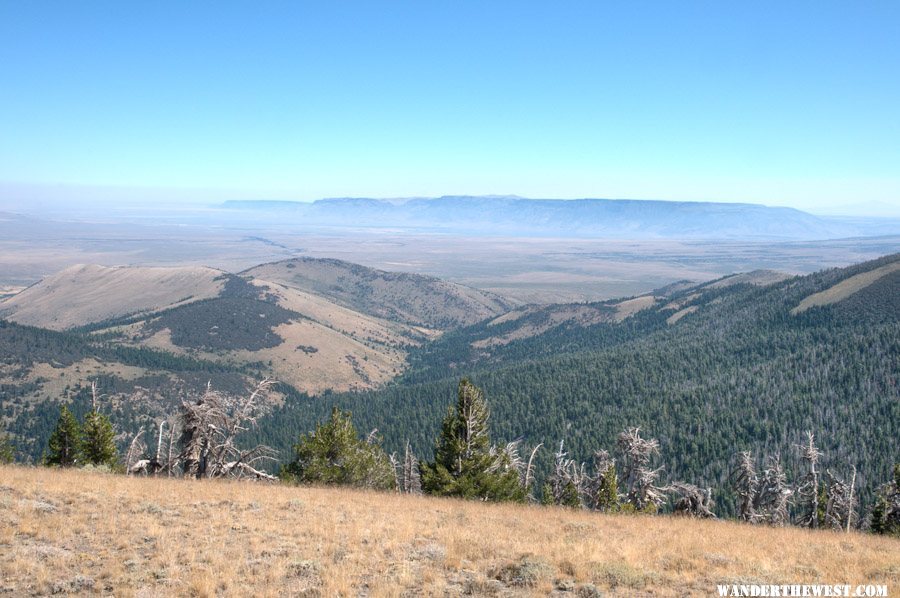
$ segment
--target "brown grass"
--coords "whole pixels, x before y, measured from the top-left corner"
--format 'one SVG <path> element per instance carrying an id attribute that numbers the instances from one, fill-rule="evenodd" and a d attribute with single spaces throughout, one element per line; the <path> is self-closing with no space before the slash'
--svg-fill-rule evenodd
<path id="1" fill-rule="evenodd" d="M 696 305 L 693 305 L 688 307 L 681 309 L 675 313 L 668 317 L 666 321 L 668 325 L 672 325 L 676 323 L 681 319 L 686 316 L 697 311 L 700 307 Z"/>
<path id="2" fill-rule="evenodd" d="M 150 312 L 217 296 L 225 283 L 219 279 L 223 271 L 202 267 L 107 267 L 96 265 L 76 265 L 48 277 L 2 302 L 0 309 L 9 311 L 7 318 L 19 323 L 59 330 L 141 312 Z"/>
<path id="3" fill-rule="evenodd" d="M 0 466 L 0 593 L 18 596 L 60 593 L 126 596 L 303 595 L 343 596 L 456 595 L 546 595 L 562 588 L 584 596 L 592 586 L 615 595 L 711 595 L 717 583 L 885 583 L 893 594 L 900 581 L 900 541 L 867 535 L 756 527 L 726 522 L 702 522 L 668 517 L 612 516 L 533 506 L 496 505 L 345 490 L 265 485 L 250 483 L 142 479 L 80 471 L 59 471 Z"/>
<path id="4" fill-rule="evenodd" d="M 839 302 L 857 292 L 876 282 L 881 278 L 896 271 L 900 270 L 900 262 L 893 263 L 865 272 L 852 276 L 823 291 L 811 295 L 803 299 L 790 313 L 795 314 L 801 313 L 813 307 L 827 305 Z"/>

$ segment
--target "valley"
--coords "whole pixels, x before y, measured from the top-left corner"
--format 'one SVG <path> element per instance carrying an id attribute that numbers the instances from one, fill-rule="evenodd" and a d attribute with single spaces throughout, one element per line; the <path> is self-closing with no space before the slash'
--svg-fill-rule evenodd
<path id="1" fill-rule="evenodd" d="M 333 259 L 295 258 L 259 265 L 233 274 L 201 268 L 75 266 L 0 302 L 4 422 L 16 436 L 23 456 L 38 459 L 60 402 L 69 402 L 78 414 L 87 410 L 89 382 L 98 380 L 123 442 L 137 429 L 150 428 L 183 400 L 202 391 L 208 381 L 224 392 L 244 393 L 265 376 L 279 381 L 259 425 L 249 436 L 286 454 L 297 434 L 323 420 L 333 406 L 351 410 L 364 429 L 378 428 L 388 448 L 397 452 L 408 440 L 417 454 L 428 455 L 445 405 L 460 377 L 470 377 L 487 392 L 498 437 L 548 447 L 563 440 L 574 457 L 587 460 L 594 450 L 612 446 L 617 433 L 629 426 L 641 426 L 663 442 L 660 463 L 668 474 L 711 485 L 724 515 L 733 508 L 725 490 L 735 451 L 783 452 L 788 471 L 796 474 L 800 465 L 792 448 L 807 429 L 818 433 L 829 466 L 860 469 L 861 496 L 868 498 L 897 459 L 898 410 L 900 256 L 896 255 L 801 277 L 770 270 L 755 270 L 699 283 L 679 282 L 633 297 L 579 303 L 529 304 L 428 276 L 383 271 Z M 545 476 L 551 466 L 551 451 L 537 453 L 537 472 Z"/>
<path id="2" fill-rule="evenodd" d="M 238 392 L 250 387 L 254 377 L 271 376 L 297 392 L 313 394 L 370 389 L 382 386 L 405 370 L 409 351 L 449 330 L 501 314 L 513 304 L 495 295 L 426 276 L 389 273 L 339 261 L 302 258 L 264 265 L 235 275 L 207 268 L 74 266 L 41 281 L 0 303 L 0 316 L 8 320 L 1 330 L 7 357 L 2 372 L 6 418 L 34 420 L 34 406 L 58 402 L 100 378 L 113 407 L 140 410 L 149 421 L 177 403 L 176 399 L 203 389 L 206 376 L 224 390 Z M 157 399 L 139 400 L 149 394 Z"/>
<path id="3" fill-rule="evenodd" d="M 53 210 L 34 210 L 26 214 L 0 214 L 0 285 L 22 288 L 79 263 L 109 266 L 206 267 L 234 273 L 263 264 L 301 257 L 338 259 L 385 271 L 428 275 L 500 295 L 520 303 L 548 303 L 594 301 L 643 294 L 680 280 L 703 282 L 738 272 L 766 269 L 802 275 L 828 267 L 845 266 L 900 251 L 900 238 L 889 224 L 879 235 L 806 240 L 778 237 L 761 239 L 750 236 L 718 238 L 637 235 L 630 238 L 586 236 L 563 230 L 558 235 L 526 236 L 499 228 L 478 232 L 444 232 L 394 224 L 390 226 L 364 226 L 350 222 L 339 225 L 315 224 L 248 210 L 227 210 L 216 207 L 183 209 L 175 213 L 165 210 L 119 210 L 71 212 L 55 206 Z"/>
<path id="4" fill-rule="evenodd" d="M 403 3 L 104 3 L 28 1 L 0 5 L 0 596 L 397 598 L 471 596 L 513 597 L 896 595 L 900 575 L 900 3 Z"/>

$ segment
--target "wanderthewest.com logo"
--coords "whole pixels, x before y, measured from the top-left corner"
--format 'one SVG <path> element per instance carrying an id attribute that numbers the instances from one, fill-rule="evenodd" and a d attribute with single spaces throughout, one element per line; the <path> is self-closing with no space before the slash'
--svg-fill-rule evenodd
<path id="1" fill-rule="evenodd" d="M 885 597 L 889 595 L 887 585 L 865 585 L 853 586 L 849 584 L 837 585 L 813 585 L 795 584 L 773 585 L 736 584 L 726 585 L 717 585 L 718 596 L 729 597 L 852 597 Z"/>

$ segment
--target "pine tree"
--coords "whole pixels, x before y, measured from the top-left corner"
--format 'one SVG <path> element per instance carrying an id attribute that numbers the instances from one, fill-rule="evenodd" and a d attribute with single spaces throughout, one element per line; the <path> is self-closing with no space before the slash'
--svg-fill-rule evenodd
<path id="1" fill-rule="evenodd" d="M 82 427 L 81 440 L 81 451 L 84 464 L 99 466 L 115 467 L 118 462 L 118 452 L 114 441 L 115 434 L 111 423 L 107 417 L 93 409 L 86 416 Z"/>
<path id="2" fill-rule="evenodd" d="M 0 434 L 0 464 L 9 464 L 14 461 L 15 451 L 13 444 L 8 435 L 4 434 Z"/>
<path id="3" fill-rule="evenodd" d="M 294 448 L 295 458 L 281 470 L 281 478 L 301 482 L 352 486 L 379 489 L 391 489 L 395 483 L 395 473 L 390 461 L 372 433 L 368 440 L 360 439 L 349 412 L 342 412 L 335 407 L 328 422 L 324 424 L 317 424 L 315 432 L 309 435 L 302 435 Z"/>
<path id="4" fill-rule="evenodd" d="M 618 510 L 619 505 L 618 485 L 616 468 L 614 462 L 610 462 L 604 472 L 597 472 L 597 485 L 594 508 L 603 512 L 612 512 Z"/>
<path id="5" fill-rule="evenodd" d="M 72 467 L 81 460 L 81 430 L 78 422 L 67 406 L 63 405 L 60 410 L 60 416 L 56 426 L 49 439 L 47 452 L 44 458 L 44 465 L 51 466 Z"/>
<path id="6" fill-rule="evenodd" d="M 871 530 L 875 533 L 900 537 L 900 462 L 893 467 L 893 480 L 881 488 L 877 496 L 871 517 Z"/>
<path id="7" fill-rule="evenodd" d="M 549 482 L 544 482 L 542 486 L 540 504 L 546 506 L 550 506 L 555 504 L 555 500 L 552 487 Z"/>
<path id="8" fill-rule="evenodd" d="M 435 462 L 421 464 L 421 475 L 423 491 L 430 494 L 496 501 L 521 501 L 525 499 L 526 491 L 521 483 L 518 471 L 502 462 L 505 452 L 491 450 L 488 425 L 489 411 L 482 391 L 467 379 L 463 379 L 458 385 L 458 398 L 456 408 L 450 407 L 442 425 L 442 433 L 435 446 Z"/>

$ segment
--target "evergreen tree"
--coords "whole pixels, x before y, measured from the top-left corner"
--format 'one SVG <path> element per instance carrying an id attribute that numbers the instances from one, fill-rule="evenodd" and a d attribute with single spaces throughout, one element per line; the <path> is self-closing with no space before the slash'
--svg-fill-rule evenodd
<path id="1" fill-rule="evenodd" d="M 93 409 L 86 415 L 81 433 L 81 451 L 84 464 L 114 467 L 118 464 L 118 453 L 114 439 L 115 434 L 110 420 L 104 415 Z"/>
<path id="2" fill-rule="evenodd" d="M 578 509 L 582 507 L 578 489 L 572 481 L 567 481 L 563 487 L 562 490 L 559 504 L 562 506 L 572 508 Z"/>
<path id="3" fill-rule="evenodd" d="M 0 434 L 0 464 L 8 464 L 14 462 L 15 452 L 14 447 L 8 435 L 4 434 Z"/>
<path id="4" fill-rule="evenodd" d="M 872 513 L 871 522 L 871 530 L 875 533 L 900 537 L 900 462 L 893 467 L 894 480 L 880 488 Z"/>
<path id="5" fill-rule="evenodd" d="M 610 462 L 604 472 L 597 472 L 598 482 L 595 497 L 595 503 L 594 508 L 599 511 L 608 512 L 616 511 L 619 507 L 618 485 L 616 468 L 614 463 Z"/>
<path id="6" fill-rule="evenodd" d="M 541 493 L 541 497 L 540 504 L 546 506 L 551 506 L 555 504 L 555 501 L 551 484 L 548 482 L 544 482 L 542 486 Z"/>
<path id="7" fill-rule="evenodd" d="M 335 407 L 328 422 L 324 424 L 317 424 L 315 432 L 309 435 L 303 434 L 294 448 L 295 458 L 281 470 L 281 478 L 301 482 L 352 486 L 379 489 L 392 489 L 396 482 L 395 471 L 387 455 L 371 434 L 369 440 L 360 439 L 349 412 L 342 412 Z"/>
<path id="8" fill-rule="evenodd" d="M 80 461 L 81 455 L 80 451 L 81 437 L 81 431 L 79 423 L 67 406 L 63 405 L 60 410 L 58 422 L 48 441 L 48 449 L 44 459 L 44 465 L 51 466 L 71 467 Z"/>
<path id="9" fill-rule="evenodd" d="M 452 405 L 442 423 L 442 431 L 435 447 L 435 462 L 421 464 L 421 475 L 423 491 L 430 494 L 496 501 L 524 501 L 526 492 L 520 481 L 519 472 L 498 461 L 498 456 L 504 453 L 491 450 L 488 425 L 489 411 L 482 391 L 464 378 L 458 385 L 458 400 L 455 410 Z"/>

